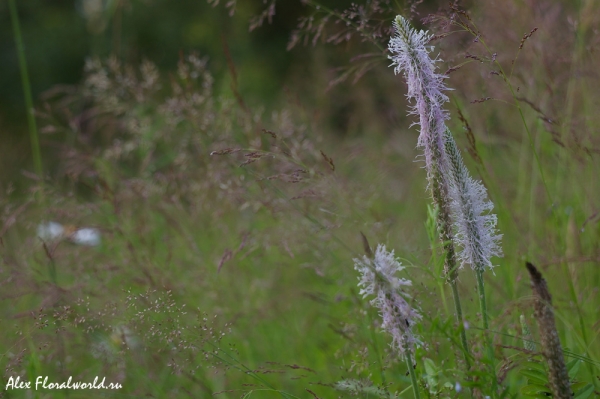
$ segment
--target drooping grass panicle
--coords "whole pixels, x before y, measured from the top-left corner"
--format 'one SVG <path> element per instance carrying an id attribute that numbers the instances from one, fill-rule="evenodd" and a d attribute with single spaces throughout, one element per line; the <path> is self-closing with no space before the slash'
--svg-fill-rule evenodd
<path id="1" fill-rule="evenodd" d="M 354 259 L 356 269 L 361 275 L 359 280 L 360 292 L 363 296 L 374 296 L 370 303 L 379 310 L 383 320 L 381 327 L 393 337 L 392 347 L 402 357 L 406 356 L 406 351 L 413 352 L 416 345 L 420 345 L 421 341 L 413 332 L 413 327 L 422 317 L 414 308 L 409 305 L 406 299 L 408 295 L 402 291 L 402 287 L 411 286 L 411 281 L 397 277 L 396 273 L 404 269 L 404 268 L 394 255 L 393 251 L 389 252 L 384 245 L 379 245 L 372 259 L 366 256 L 360 259 Z"/>
<path id="2" fill-rule="evenodd" d="M 455 231 L 455 242 L 463 249 L 457 253 L 461 264 L 470 264 L 472 268 L 482 272 L 487 268 L 493 268 L 491 260 L 492 256 L 502 256 L 500 245 L 501 235 L 496 231 L 497 217 L 491 212 L 494 206 L 492 202 L 487 199 L 487 191 L 481 182 L 473 179 L 469 174 L 455 141 L 450 131 L 446 129 L 445 136 L 445 147 L 450 169 L 449 193 Z"/>

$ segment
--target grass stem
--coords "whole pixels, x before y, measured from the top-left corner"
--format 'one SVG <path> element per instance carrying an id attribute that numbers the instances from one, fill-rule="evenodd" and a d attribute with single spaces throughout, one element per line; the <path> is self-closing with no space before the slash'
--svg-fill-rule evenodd
<path id="1" fill-rule="evenodd" d="M 492 341 L 489 334 L 489 321 L 486 302 L 484 281 L 483 278 L 483 268 L 476 268 L 477 286 L 480 308 L 482 316 L 484 332 L 484 337 L 488 352 L 490 367 L 490 371 L 492 379 L 492 397 L 497 398 L 497 379 L 495 369 L 495 355 Z"/>
<path id="2" fill-rule="evenodd" d="M 407 348 L 406 352 L 405 350 L 406 356 L 406 361 L 410 376 L 414 394 L 415 399 L 420 399 L 420 395 L 418 387 L 416 375 L 410 350 Z"/>
<path id="3" fill-rule="evenodd" d="M 18 57 L 21 77 L 22 86 L 24 94 L 31 145 L 35 173 L 42 178 L 42 166 L 41 155 L 38 132 L 34 113 L 34 109 L 30 82 L 27 68 L 27 64 L 20 26 L 15 0 L 8 1 Z"/>
<path id="4" fill-rule="evenodd" d="M 463 353 L 466 366 L 467 370 L 471 370 L 470 354 L 464 323 L 461 304 L 457 286 L 456 279 L 450 282 L 452 290 L 455 307 L 456 319 L 459 324 L 460 334 L 460 338 L 463 349 Z"/>

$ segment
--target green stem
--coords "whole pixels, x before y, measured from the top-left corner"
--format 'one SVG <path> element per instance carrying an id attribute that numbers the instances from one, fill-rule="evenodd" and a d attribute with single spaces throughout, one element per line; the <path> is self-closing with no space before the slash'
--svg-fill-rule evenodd
<path id="1" fill-rule="evenodd" d="M 495 359 L 494 350 L 489 333 L 489 322 L 486 302 L 485 291 L 482 268 L 477 267 L 476 270 L 477 284 L 477 288 L 479 299 L 480 309 L 483 321 L 484 335 L 485 343 L 487 347 L 490 365 L 490 371 L 492 375 L 492 397 L 497 398 L 497 381 L 495 369 Z"/>
<path id="2" fill-rule="evenodd" d="M 463 347 L 463 353 L 466 366 L 467 370 L 471 370 L 470 355 L 463 318 L 461 305 L 456 280 L 452 280 L 450 283 L 452 290 L 455 307 L 456 317 L 457 321 L 459 324 L 460 333 L 460 337 L 461 343 Z"/>
<path id="3" fill-rule="evenodd" d="M 24 94 L 31 145 L 35 171 L 38 176 L 42 177 L 42 169 L 41 154 L 36 123 L 34 113 L 34 109 L 29 78 L 25 53 L 20 26 L 15 0 L 8 1 L 15 40 L 19 63 L 22 85 Z"/>
<path id="4" fill-rule="evenodd" d="M 417 381 L 416 374 L 414 368 L 411 354 L 410 350 L 406 347 L 406 361 L 410 376 L 414 394 L 415 399 L 420 399 L 420 396 Z"/>
<path id="5" fill-rule="evenodd" d="M 471 355 L 468 344 L 462 311 L 457 282 L 457 268 L 455 259 L 453 254 L 452 267 L 448 276 L 448 280 L 452 289 L 453 296 L 455 307 L 456 318 L 459 326 L 461 344 L 463 349 L 463 354 L 467 372 L 471 371 L 471 364 L 470 359 Z M 474 396 L 472 387 L 469 391 L 472 399 Z M 471 379 L 467 374 L 467 380 Z"/>

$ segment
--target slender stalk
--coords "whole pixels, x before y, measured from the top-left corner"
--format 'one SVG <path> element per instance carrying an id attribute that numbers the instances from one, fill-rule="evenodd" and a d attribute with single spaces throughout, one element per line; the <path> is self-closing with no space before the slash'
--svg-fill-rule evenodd
<path id="1" fill-rule="evenodd" d="M 445 145 L 447 158 L 451 167 L 452 181 L 451 185 L 454 211 L 460 221 L 457 225 L 463 247 L 462 260 L 471 264 L 476 275 L 480 309 L 483 318 L 484 338 L 488 353 L 490 364 L 490 373 L 492 377 L 492 396 L 497 398 L 497 380 L 495 370 L 494 348 L 489 335 L 489 319 L 487 309 L 483 273 L 486 267 L 491 267 L 490 258 L 494 255 L 500 255 L 501 251 L 497 243 L 499 239 L 495 232 L 496 219 L 494 215 L 484 214 L 485 210 L 490 211 L 493 205 L 485 200 L 485 190 L 481 184 L 471 179 L 463 162 L 462 157 L 449 130 L 447 129 Z"/>
<path id="2" fill-rule="evenodd" d="M 409 372 L 413 389 L 415 399 L 420 399 L 420 396 L 417 381 L 416 374 L 415 372 L 411 354 L 410 350 L 406 350 L 406 362 Z"/>
<path id="3" fill-rule="evenodd" d="M 497 398 L 497 379 L 495 369 L 495 355 L 492 341 L 490 338 L 489 325 L 489 321 L 486 302 L 485 291 L 483 276 L 483 268 L 476 268 L 477 286 L 480 308 L 482 316 L 484 331 L 484 338 L 488 353 L 490 364 L 490 371 L 492 379 L 492 396 Z"/>
<path id="4" fill-rule="evenodd" d="M 450 283 L 452 290 L 455 307 L 456 317 L 457 321 L 459 324 L 461 344 L 462 344 L 465 363 L 468 370 L 471 368 L 470 357 L 471 356 L 469 348 L 464 325 L 464 321 L 462 313 L 462 309 L 456 281 Z"/>
<path id="5" fill-rule="evenodd" d="M 22 84 L 24 94 L 30 138 L 35 172 L 38 176 L 42 177 L 42 166 L 41 155 L 37 127 L 34 114 L 34 109 L 31 91 L 31 87 L 27 68 L 27 64 L 18 15 L 15 0 L 8 1 L 18 57 Z"/>

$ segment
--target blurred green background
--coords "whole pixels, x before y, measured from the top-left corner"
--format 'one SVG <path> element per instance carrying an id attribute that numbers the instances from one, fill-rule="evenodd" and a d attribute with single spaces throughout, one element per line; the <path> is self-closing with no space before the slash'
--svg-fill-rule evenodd
<path id="1" fill-rule="evenodd" d="M 173 71 L 181 58 L 192 52 L 208 57 L 210 71 L 215 78 L 218 91 L 229 91 L 230 77 L 225 50 L 227 44 L 238 74 L 240 92 L 248 101 L 269 108 L 280 99 L 283 87 L 289 83 L 291 70 L 301 71 L 308 66 L 307 50 L 299 45 L 292 51 L 285 51 L 291 31 L 295 28 L 298 18 L 311 10 L 298 2 L 290 2 L 277 8 L 276 17 L 249 33 L 250 19 L 266 8 L 262 0 L 240 1 L 233 14 L 222 4 L 214 7 L 203 0 L 168 1 L 164 0 L 105 0 L 43 1 L 28 0 L 17 2 L 34 101 L 38 108 L 42 102 L 39 96 L 57 85 L 75 85 L 81 83 L 85 58 L 97 56 L 102 59 L 115 56 L 124 63 L 135 65 L 146 59 L 154 63 L 163 71 Z M 32 168 L 23 94 L 14 37 L 7 2 L 0 2 L 0 9 L 0 122 L 0 181 L 5 184 L 19 176 L 19 170 Z M 43 156 L 47 163 L 51 158 L 52 147 L 45 146 L 42 135 Z M 343 7 L 350 1 L 336 1 L 336 5 Z"/>

